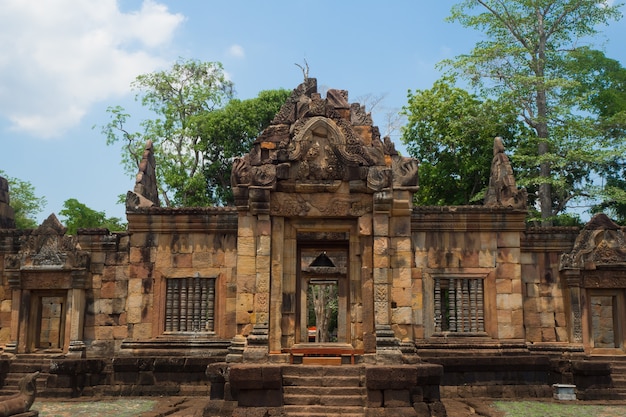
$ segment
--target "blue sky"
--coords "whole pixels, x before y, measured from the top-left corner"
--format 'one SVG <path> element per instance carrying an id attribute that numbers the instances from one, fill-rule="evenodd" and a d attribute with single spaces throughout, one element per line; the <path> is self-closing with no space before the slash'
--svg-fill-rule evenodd
<path id="1" fill-rule="evenodd" d="M 0 9 L 0 40 L 3 50 L 0 56 L 0 167 L 7 175 L 33 183 L 37 195 L 46 197 L 48 204 L 39 216 L 40 220 L 60 211 L 65 200 L 73 198 L 109 216 L 125 218 L 123 205 L 117 202 L 117 196 L 133 188 L 134 180 L 122 171 L 119 146 L 107 146 L 99 127 L 108 121 L 106 107 L 123 105 L 137 122 L 149 115 L 135 101 L 129 84 L 137 75 L 169 67 L 178 57 L 221 62 L 241 99 L 255 97 L 262 89 L 295 88 L 302 79 L 302 72 L 295 64 L 309 63 L 309 76 L 317 78 L 319 87 L 349 90 L 351 101 L 384 94 L 384 100 L 373 109 L 374 119 L 384 133 L 385 115 L 405 105 L 408 90 L 427 89 L 443 74 L 434 66 L 443 59 L 468 52 L 481 34 L 445 21 L 453 1 L 417 0 L 373 1 L 230 0 L 226 1 L 175 0 L 50 0 L 43 2 L 3 0 Z M 626 19 L 604 27 L 595 44 L 626 66 Z"/>

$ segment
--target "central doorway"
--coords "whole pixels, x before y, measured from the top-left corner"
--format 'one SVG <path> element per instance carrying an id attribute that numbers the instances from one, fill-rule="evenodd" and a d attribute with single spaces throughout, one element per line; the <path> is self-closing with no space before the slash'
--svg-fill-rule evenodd
<path id="1" fill-rule="evenodd" d="M 339 242 L 313 243 L 309 242 L 298 244 L 298 257 L 299 261 L 298 272 L 298 292 L 297 321 L 299 325 L 296 338 L 298 344 L 345 344 L 349 342 L 348 307 L 348 283 L 347 272 L 348 252 L 346 244 Z"/>

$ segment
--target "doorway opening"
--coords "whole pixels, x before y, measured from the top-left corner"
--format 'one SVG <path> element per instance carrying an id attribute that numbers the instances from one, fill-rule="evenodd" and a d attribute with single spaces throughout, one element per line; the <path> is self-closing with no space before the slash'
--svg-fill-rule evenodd
<path id="1" fill-rule="evenodd" d="M 623 290 L 589 290 L 589 297 L 590 343 L 596 353 L 605 350 L 624 349 L 624 322 L 623 318 L 625 313 L 624 308 L 624 297 Z"/>
<path id="2" fill-rule="evenodd" d="M 27 342 L 27 352 L 46 351 L 63 351 L 64 347 L 65 333 L 66 299 L 66 293 L 49 292 L 47 293 L 34 292 L 31 300 L 30 321 L 28 329 Z"/>
<path id="3" fill-rule="evenodd" d="M 298 301 L 298 313 L 299 331 L 297 337 L 297 343 L 327 344 L 348 343 L 349 338 L 348 309 L 349 302 L 348 295 L 347 260 L 348 256 L 347 245 L 334 242 L 319 243 L 313 244 L 299 244 L 299 269 L 298 290 L 300 295 Z"/>

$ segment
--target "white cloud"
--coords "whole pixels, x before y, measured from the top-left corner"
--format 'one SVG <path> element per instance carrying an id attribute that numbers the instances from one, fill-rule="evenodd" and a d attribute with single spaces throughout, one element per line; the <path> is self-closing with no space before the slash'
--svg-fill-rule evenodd
<path id="1" fill-rule="evenodd" d="M 0 59 L 0 116 L 10 120 L 13 129 L 44 138 L 58 136 L 77 124 L 93 103 L 128 92 L 130 83 L 137 75 L 152 71 L 166 63 L 163 51 L 184 19 L 183 15 L 170 13 L 165 6 L 153 0 L 144 0 L 139 10 L 124 13 L 119 10 L 116 0 L 50 0 L 43 2 L 16 0 L 4 0 L 0 17 L 0 44 L 4 45 Z"/>
<path id="2" fill-rule="evenodd" d="M 245 56 L 245 52 L 242 46 L 238 45 L 239 44 L 235 44 L 229 47 L 228 54 L 231 56 L 235 58 L 244 58 Z"/>

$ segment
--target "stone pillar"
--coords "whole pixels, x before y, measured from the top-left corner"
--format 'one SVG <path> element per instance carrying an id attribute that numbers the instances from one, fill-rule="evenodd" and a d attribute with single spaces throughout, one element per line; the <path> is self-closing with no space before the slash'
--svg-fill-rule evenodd
<path id="1" fill-rule="evenodd" d="M 68 308 L 67 307 L 66 322 L 65 347 L 68 346 L 68 351 L 67 356 L 80 358 L 85 357 L 85 353 L 86 347 L 83 341 L 83 334 L 85 303 L 85 289 L 70 289 L 67 296 Z"/>
<path id="2" fill-rule="evenodd" d="M 411 234 L 412 193 L 408 190 L 394 190 L 394 196 L 389 228 L 390 240 L 390 265 L 392 270 L 391 297 L 391 325 L 396 335 L 401 341 L 400 348 L 406 354 L 414 352 L 413 317 L 413 307 L 412 270 L 413 258 Z"/>
<path id="3" fill-rule="evenodd" d="M 245 272 L 254 274 L 246 276 L 253 284 L 252 299 L 247 301 L 252 303 L 252 313 L 250 319 L 252 330 L 248 336 L 246 347 L 243 354 L 243 361 L 260 362 L 266 361 L 269 353 L 269 318 L 270 284 L 272 242 L 272 226 L 269 214 L 270 206 L 270 189 L 266 187 L 249 187 L 250 203 L 250 213 L 255 219 L 254 224 L 247 242 L 254 250 L 250 255 L 253 259 L 251 263 L 254 269 L 248 267 Z"/>
<path id="4" fill-rule="evenodd" d="M 276 217 L 272 219 L 271 248 L 271 277 L 270 294 L 269 317 L 269 347 L 270 353 L 280 353 L 282 348 L 282 330 L 281 326 L 282 320 L 282 309 L 283 279 L 284 251 L 283 247 L 285 222 L 283 217 Z"/>
<path id="5" fill-rule="evenodd" d="M 390 261 L 390 217 L 392 206 L 392 193 L 388 189 L 374 194 L 373 233 L 373 260 L 374 314 L 376 338 L 377 362 L 394 362 L 401 361 L 401 352 L 399 348 L 399 341 L 396 337 L 391 326 L 391 315 L 390 296 L 392 280 L 392 271 Z"/>
<path id="6" fill-rule="evenodd" d="M 581 284 L 582 278 L 579 269 L 565 269 L 560 272 L 564 275 L 568 287 L 570 310 L 570 341 L 574 343 L 583 343 L 583 308 L 581 295 Z"/>

